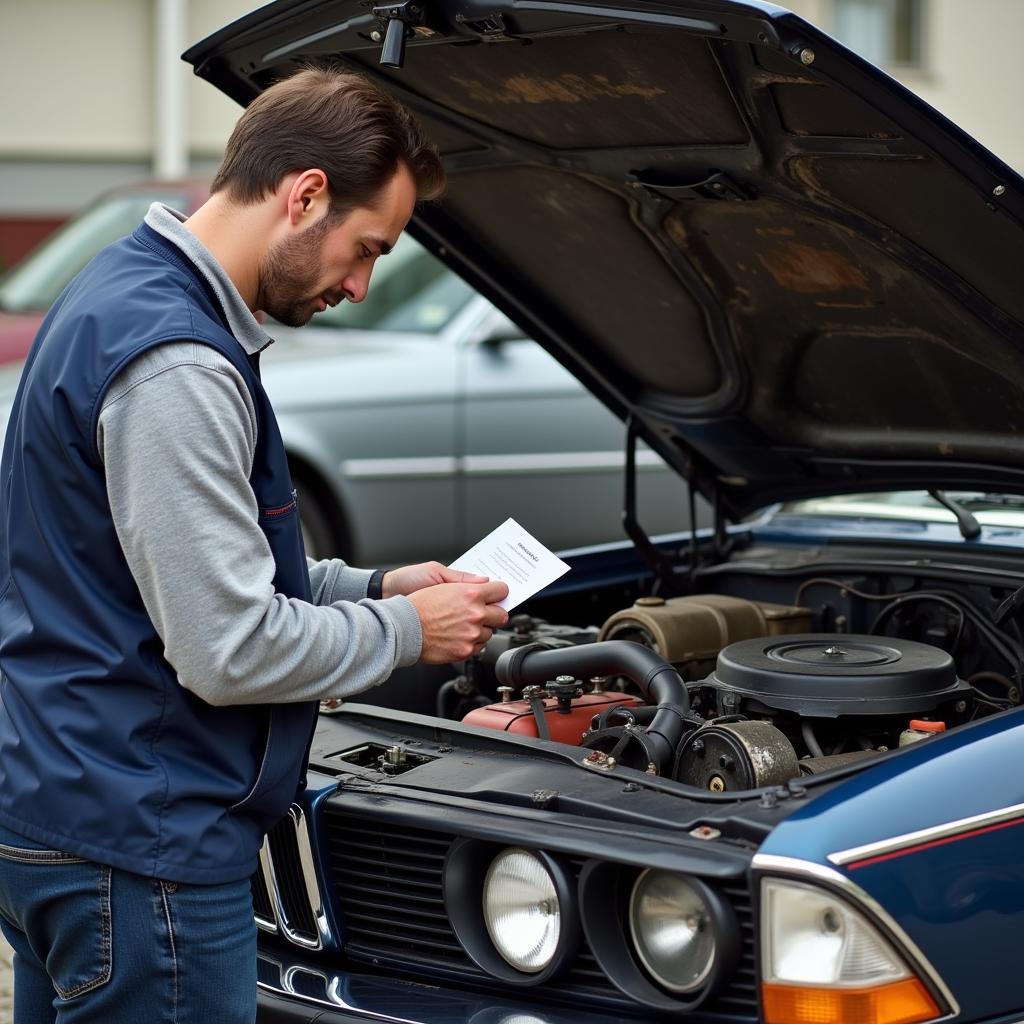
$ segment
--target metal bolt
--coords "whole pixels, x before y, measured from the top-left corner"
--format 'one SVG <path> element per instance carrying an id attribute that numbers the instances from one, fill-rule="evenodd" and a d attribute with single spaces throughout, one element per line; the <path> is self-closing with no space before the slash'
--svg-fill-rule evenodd
<path id="1" fill-rule="evenodd" d="M 558 675 L 555 680 L 556 683 L 566 685 L 572 685 L 575 681 L 575 677 L 572 675 Z"/>
<path id="2" fill-rule="evenodd" d="M 1004 195 L 1006 191 L 1006 186 L 1002 184 L 996 185 L 993 190 L 993 195 L 998 197 Z"/>
<path id="3" fill-rule="evenodd" d="M 723 792 L 727 789 L 724 781 L 718 774 L 711 777 L 709 782 L 708 789 L 713 792 Z"/>
<path id="4" fill-rule="evenodd" d="M 616 766 L 616 759 L 607 755 L 603 751 L 595 750 L 584 759 L 584 763 L 590 766 L 604 770 L 610 770 Z"/>
<path id="5" fill-rule="evenodd" d="M 806 66 L 810 66 L 815 61 L 815 54 L 813 50 L 809 48 L 805 48 L 800 51 L 799 57 L 802 63 Z"/>
<path id="6" fill-rule="evenodd" d="M 500 695 L 502 703 L 510 703 L 512 700 L 512 696 L 514 691 L 513 687 L 507 686 L 501 686 L 497 688 Z"/>
<path id="7" fill-rule="evenodd" d="M 689 832 L 690 836 L 698 839 L 707 840 L 711 840 L 721 836 L 721 830 L 706 825 L 699 826 Z"/>
<path id="8" fill-rule="evenodd" d="M 958 713 L 962 713 L 966 710 L 967 706 L 966 701 L 961 700 L 956 703 L 955 709 Z"/>
<path id="9" fill-rule="evenodd" d="M 735 761 L 732 757 L 722 754 L 719 758 L 719 763 L 720 767 L 729 772 L 733 772 L 735 769 Z"/>
<path id="10" fill-rule="evenodd" d="M 397 746 L 390 746 L 386 752 L 385 759 L 388 764 L 395 765 L 401 765 L 405 760 L 405 754 L 401 747 Z"/>
<path id="11" fill-rule="evenodd" d="M 380 43 L 383 38 L 382 33 L 378 30 L 373 30 L 370 34 L 371 40 L 376 43 Z"/>

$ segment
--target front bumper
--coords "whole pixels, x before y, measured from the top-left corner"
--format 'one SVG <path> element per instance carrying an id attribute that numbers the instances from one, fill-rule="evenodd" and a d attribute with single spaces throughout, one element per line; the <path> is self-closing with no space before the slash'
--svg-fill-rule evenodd
<path id="1" fill-rule="evenodd" d="M 273 957 L 261 951 L 257 963 L 258 997 L 257 1024 L 414 1024 L 614 1024 L 623 1020 L 620 1014 L 609 1015 L 571 1010 L 560 1011 L 533 1007 L 527 994 L 518 1002 L 427 985 L 332 969 Z"/>

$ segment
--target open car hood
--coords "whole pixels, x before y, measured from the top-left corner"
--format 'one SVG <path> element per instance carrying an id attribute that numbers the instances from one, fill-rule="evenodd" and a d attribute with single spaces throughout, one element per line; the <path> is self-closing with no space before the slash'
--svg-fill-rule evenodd
<path id="1" fill-rule="evenodd" d="M 591 0 L 408 0 L 403 9 L 411 22 L 404 69 L 379 66 L 385 18 L 357 0 L 279 0 L 213 35 L 184 54 L 197 73 L 243 104 L 306 61 L 331 61 L 369 74 L 415 110 L 444 155 L 451 180 L 446 199 L 417 213 L 412 232 L 499 305 L 623 417 L 632 417 L 642 437 L 733 518 L 779 499 L 840 492 L 932 486 L 1024 492 L 1024 290 L 1020 283 L 1024 181 L 947 120 L 881 72 L 792 14 L 772 5 L 705 0 L 618 3 Z"/>

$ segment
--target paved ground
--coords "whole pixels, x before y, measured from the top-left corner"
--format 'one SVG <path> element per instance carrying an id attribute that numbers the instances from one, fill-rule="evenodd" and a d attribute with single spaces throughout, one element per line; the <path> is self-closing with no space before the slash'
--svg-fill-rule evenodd
<path id="1" fill-rule="evenodd" d="M 4 939 L 0 935 L 0 1024 L 12 1024 L 13 1016 L 13 1009 L 12 1005 L 13 993 L 11 962 L 12 951 Z"/>

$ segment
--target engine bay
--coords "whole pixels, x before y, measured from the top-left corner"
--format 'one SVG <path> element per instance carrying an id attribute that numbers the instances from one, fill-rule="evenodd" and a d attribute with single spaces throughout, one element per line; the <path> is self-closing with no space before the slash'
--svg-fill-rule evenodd
<path id="1" fill-rule="evenodd" d="M 1023 652 L 1016 616 L 1018 592 L 1013 588 L 950 584 L 914 574 L 902 578 L 891 573 L 808 576 L 791 584 L 750 580 L 752 590 L 774 596 L 786 588 L 795 596 L 792 603 L 711 592 L 666 597 L 644 592 L 591 624 L 557 622 L 532 614 L 517 614 L 460 673 L 440 686 L 437 715 L 472 725 L 588 748 L 585 766 L 606 773 L 621 765 L 718 793 L 776 786 L 860 763 L 1020 704 Z M 548 604 L 557 614 L 601 607 L 594 599 L 578 603 L 564 597 Z M 744 574 L 731 571 L 727 589 L 741 589 Z"/>

